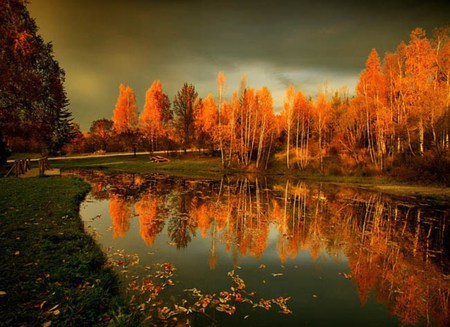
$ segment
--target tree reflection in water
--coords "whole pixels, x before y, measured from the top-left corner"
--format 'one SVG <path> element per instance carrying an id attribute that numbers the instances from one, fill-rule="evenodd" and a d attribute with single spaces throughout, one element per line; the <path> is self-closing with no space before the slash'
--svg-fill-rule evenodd
<path id="1" fill-rule="evenodd" d="M 352 280 L 356 286 L 361 303 L 365 304 L 371 292 L 375 292 L 376 300 L 386 305 L 392 313 L 399 317 L 402 324 L 430 323 L 442 326 L 449 325 L 450 282 L 449 277 L 449 208 L 435 209 L 376 193 L 326 184 L 309 185 L 303 182 L 287 182 L 282 184 L 269 185 L 266 180 L 234 179 L 223 178 L 220 182 L 180 180 L 157 175 L 138 177 L 131 175 L 112 175 L 97 172 L 87 174 L 86 179 L 93 184 L 93 197 L 109 199 L 110 212 L 115 237 L 124 237 L 134 216 L 133 209 L 139 217 L 140 234 L 147 245 L 153 245 L 157 234 L 163 232 L 166 221 L 168 235 L 178 249 L 187 247 L 198 230 L 200 237 L 211 237 L 211 244 L 209 265 L 213 270 L 216 264 L 216 246 L 218 242 L 224 243 L 228 252 L 238 260 L 239 256 L 262 256 L 267 247 L 270 226 L 276 226 L 278 232 L 277 249 L 281 263 L 297 256 L 301 250 L 307 250 L 315 261 L 323 251 L 338 258 L 343 256 L 347 258 Z"/>

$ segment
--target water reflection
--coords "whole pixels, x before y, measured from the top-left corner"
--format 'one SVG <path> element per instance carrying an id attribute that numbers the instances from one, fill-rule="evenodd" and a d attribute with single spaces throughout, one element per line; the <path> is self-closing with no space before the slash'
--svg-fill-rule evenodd
<path id="1" fill-rule="evenodd" d="M 415 325 L 420 323 L 444 326 L 449 324 L 450 287 L 449 268 L 449 208 L 434 208 L 379 194 L 325 184 L 310 185 L 300 181 L 272 185 L 265 180 L 244 178 L 240 179 L 225 178 L 220 181 L 191 181 L 160 176 L 108 175 L 100 172 L 82 173 L 92 185 L 92 196 L 97 199 L 108 199 L 114 239 L 125 236 L 133 219 L 138 219 L 140 235 L 147 246 L 152 246 L 160 233 L 167 231 L 169 238 L 178 249 L 186 248 L 196 236 L 211 239 L 209 261 L 210 268 L 214 269 L 218 260 L 216 250 L 217 244 L 223 244 L 237 266 L 240 258 L 247 256 L 260 257 L 266 252 L 271 226 L 277 229 L 277 253 L 282 264 L 296 258 L 301 250 L 309 251 L 314 261 L 324 252 L 338 260 L 347 259 L 350 272 L 344 277 L 351 278 L 357 290 L 361 304 L 365 304 L 371 292 L 375 291 L 376 300 L 386 306 L 391 313 L 397 316 L 402 324 Z"/>

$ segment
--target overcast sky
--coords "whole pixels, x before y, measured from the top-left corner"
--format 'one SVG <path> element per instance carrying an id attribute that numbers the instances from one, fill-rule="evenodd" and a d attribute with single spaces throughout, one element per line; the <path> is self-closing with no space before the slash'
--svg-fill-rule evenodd
<path id="1" fill-rule="evenodd" d="M 206 97 L 208 93 L 216 94 L 216 77 L 219 70 L 224 71 L 226 79 L 226 97 L 239 87 L 240 75 L 246 73 L 249 86 L 256 88 L 267 86 L 272 92 L 276 112 L 281 110 L 285 90 L 290 83 L 303 90 L 306 95 L 314 97 L 326 80 L 331 89 L 347 86 L 352 94 L 359 75 L 372 48 L 376 48 L 381 57 L 385 52 L 392 52 L 402 40 L 408 41 L 410 31 L 416 27 L 424 27 L 430 36 L 434 27 L 450 24 L 450 0 L 375 0 L 370 2 L 362 0 L 329 0 L 265 1 L 139 0 L 118 1 L 112 0 L 32 0 L 29 9 L 45 40 L 53 42 L 55 56 L 66 72 L 66 88 L 70 102 L 70 109 L 83 131 L 87 131 L 92 121 L 101 118 L 111 118 L 121 82 L 135 89 L 139 110 L 143 107 L 145 93 L 155 79 L 160 79 L 171 100 L 186 81 L 194 84 L 201 97 Z"/>

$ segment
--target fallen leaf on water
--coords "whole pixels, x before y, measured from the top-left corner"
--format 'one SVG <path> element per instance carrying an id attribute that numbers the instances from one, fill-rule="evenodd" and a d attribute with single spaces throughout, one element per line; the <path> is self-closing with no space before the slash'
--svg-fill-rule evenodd
<path id="1" fill-rule="evenodd" d="M 272 276 L 275 277 L 281 276 L 284 274 L 282 273 L 272 273 Z"/>
<path id="2" fill-rule="evenodd" d="M 262 269 L 266 268 L 266 265 L 264 264 L 262 264 L 257 268 Z"/>
<path id="3" fill-rule="evenodd" d="M 313 293 L 313 298 L 317 298 L 318 296 L 314 294 Z"/>
<path id="4" fill-rule="evenodd" d="M 338 274 L 344 276 L 344 278 L 349 279 L 353 278 L 352 277 L 352 275 L 350 274 L 348 274 L 344 272 L 341 272 Z"/>

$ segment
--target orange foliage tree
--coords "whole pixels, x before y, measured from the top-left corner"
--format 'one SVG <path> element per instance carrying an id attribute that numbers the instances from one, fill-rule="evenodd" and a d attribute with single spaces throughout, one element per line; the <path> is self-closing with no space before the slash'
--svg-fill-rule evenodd
<path id="1" fill-rule="evenodd" d="M 218 126 L 219 120 L 219 112 L 216 104 L 211 94 L 209 94 L 206 99 L 202 101 L 196 106 L 195 115 L 195 119 L 196 141 L 197 147 L 202 148 L 206 147 L 214 151 L 215 149 L 215 132 Z M 219 147 L 220 145 L 221 139 L 219 139 Z"/>
<path id="2" fill-rule="evenodd" d="M 154 152 L 157 148 L 158 141 L 167 136 L 168 130 L 168 125 L 172 118 L 172 114 L 170 110 L 170 101 L 167 95 L 163 91 L 161 82 L 156 79 L 146 93 L 146 98 L 144 108 L 139 118 L 139 122 L 140 130 L 144 139 L 149 140 L 151 145 L 150 150 Z"/>
<path id="3" fill-rule="evenodd" d="M 136 155 L 137 139 L 138 134 L 137 119 L 137 115 L 138 111 L 136 103 L 136 98 L 134 92 L 131 87 L 128 86 L 126 87 L 121 83 L 120 88 L 119 96 L 114 110 L 113 119 L 113 128 L 117 135 L 124 140 L 127 146 L 131 146 Z"/>
<path id="4" fill-rule="evenodd" d="M 385 80 L 381 70 L 380 61 L 378 54 L 373 48 L 366 63 L 366 69 L 362 72 L 356 89 L 357 93 L 357 102 L 358 100 L 364 117 L 365 135 L 365 142 L 371 161 L 377 167 L 382 169 L 384 156 L 386 152 L 385 136 L 386 132 L 383 124 L 381 123 L 385 117 L 384 113 L 386 106 L 386 95 Z"/>

